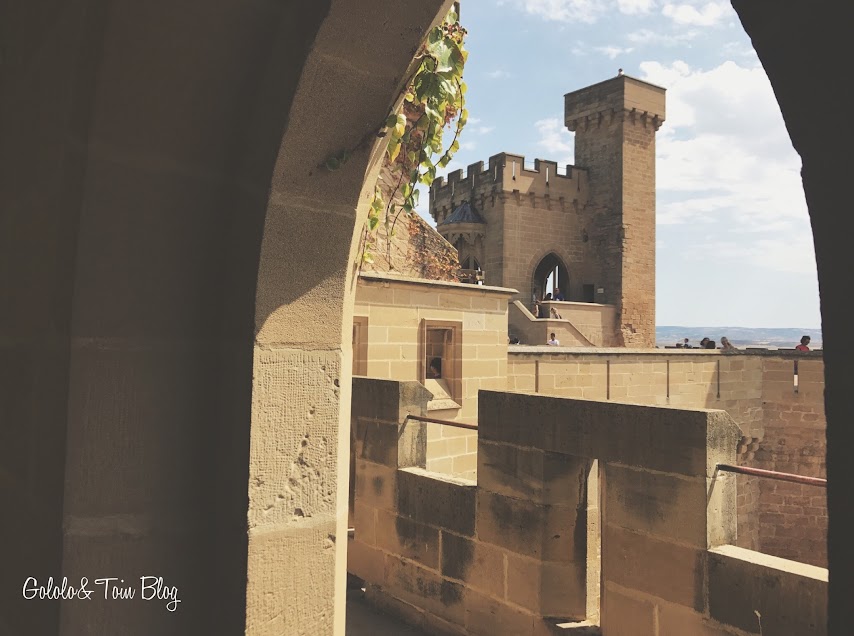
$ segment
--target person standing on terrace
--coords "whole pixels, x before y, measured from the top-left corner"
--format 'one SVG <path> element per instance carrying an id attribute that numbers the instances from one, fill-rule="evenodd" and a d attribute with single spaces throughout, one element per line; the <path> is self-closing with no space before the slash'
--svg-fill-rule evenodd
<path id="1" fill-rule="evenodd" d="M 798 351 L 806 352 L 810 351 L 809 344 L 811 339 L 809 335 L 804 335 L 800 340 L 800 344 L 794 348 Z"/>

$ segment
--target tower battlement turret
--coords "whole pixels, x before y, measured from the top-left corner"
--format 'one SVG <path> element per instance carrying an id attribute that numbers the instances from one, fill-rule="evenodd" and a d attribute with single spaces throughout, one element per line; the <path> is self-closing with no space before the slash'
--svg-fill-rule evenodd
<path id="1" fill-rule="evenodd" d="M 569 130 L 574 132 L 599 126 L 616 118 L 650 128 L 656 132 L 665 120 L 665 89 L 641 80 L 625 75 L 620 76 L 565 94 L 565 124 Z"/>
<path id="2" fill-rule="evenodd" d="M 469 165 L 466 171 L 458 170 L 448 173 L 447 180 L 437 177 L 430 190 L 430 212 L 435 222 L 440 223 L 464 200 L 480 201 L 484 198 L 513 193 L 528 200 L 537 200 L 542 204 L 568 205 L 586 201 L 586 170 L 568 164 L 562 174 L 558 162 L 534 159 L 534 169 L 525 168 L 525 156 L 506 153 L 500 153 L 490 157 L 486 169 L 482 161 Z"/>

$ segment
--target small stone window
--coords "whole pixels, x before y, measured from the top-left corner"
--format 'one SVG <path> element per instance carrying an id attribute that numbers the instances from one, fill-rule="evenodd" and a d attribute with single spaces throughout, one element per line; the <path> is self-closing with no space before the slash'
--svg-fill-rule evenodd
<path id="1" fill-rule="evenodd" d="M 421 381 L 433 395 L 433 399 L 428 403 L 428 410 L 461 409 L 461 335 L 462 331 L 460 323 L 433 321 L 423 321 L 421 342 L 422 356 Z"/>

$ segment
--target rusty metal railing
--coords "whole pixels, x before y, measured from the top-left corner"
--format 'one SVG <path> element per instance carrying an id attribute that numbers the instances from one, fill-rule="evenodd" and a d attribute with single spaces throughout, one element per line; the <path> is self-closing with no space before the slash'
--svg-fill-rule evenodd
<path id="1" fill-rule="evenodd" d="M 769 470 L 740 466 L 736 466 L 725 464 L 717 464 L 717 470 L 761 477 L 805 485 L 809 485 L 827 488 L 827 480 L 825 479 Z"/>
<path id="2" fill-rule="evenodd" d="M 432 423 L 453 427 L 471 430 L 478 430 L 478 426 L 461 422 L 437 419 L 413 415 L 407 415 L 403 423 L 405 424 L 408 420 L 413 420 L 421 422 Z"/>

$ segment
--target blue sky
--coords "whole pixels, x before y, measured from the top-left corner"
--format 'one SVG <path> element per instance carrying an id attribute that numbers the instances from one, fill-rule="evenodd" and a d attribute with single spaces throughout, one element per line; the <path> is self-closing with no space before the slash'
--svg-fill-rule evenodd
<path id="1" fill-rule="evenodd" d="M 810 226 L 800 178 L 800 159 L 791 145 L 770 84 L 729 2 L 687 0 L 675 3 L 652 0 L 463 0 L 461 12 L 470 54 L 465 73 L 470 120 L 461 139 L 461 149 L 444 173 L 461 168 L 503 151 L 523 154 L 530 162 L 537 157 L 572 164 L 573 135 L 563 127 L 563 94 L 624 72 L 667 88 L 667 118 L 657 137 L 657 324 L 679 325 L 819 328 L 820 324 L 817 278 Z M 425 191 L 420 212 L 427 217 Z"/>

